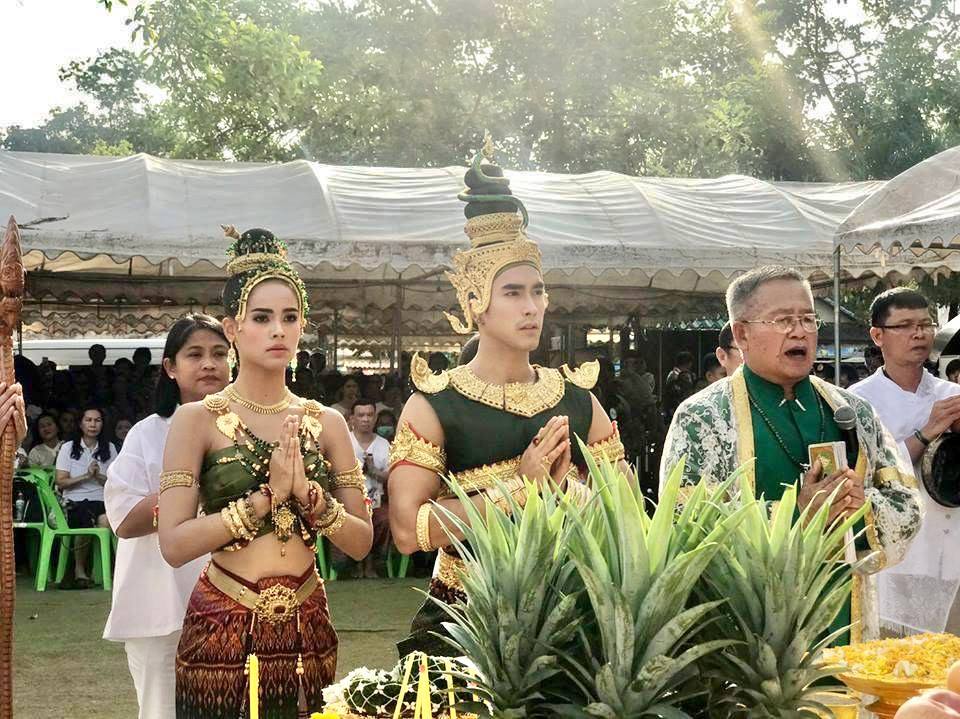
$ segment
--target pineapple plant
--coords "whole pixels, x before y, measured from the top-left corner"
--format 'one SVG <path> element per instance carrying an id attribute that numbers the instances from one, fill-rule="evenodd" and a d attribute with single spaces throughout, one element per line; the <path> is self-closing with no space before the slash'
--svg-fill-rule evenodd
<path id="1" fill-rule="evenodd" d="M 505 719 L 552 716 L 549 704 L 581 702 L 580 689 L 563 680 L 562 663 L 565 647 L 571 644 L 580 619 L 576 596 L 557 591 L 575 569 L 564 548 L 568 530 L 561 496 L 548 489 L 540 494 L 531 486 L 525 509 L 514 506 L 509 516 L 487 500 L 483 515 L 454 482 L 453 489 L 464 501 L 470 520 L 464 523 L 456 515 L 445 513 L 446 518 L 464 533 L 467 543 L 450 536 L 468 568 L 463 578 L 468 604 L 454 607 L 438 602 L 450 615 L 452 621 L 444 625 L 452 637 L 452 642 L 475 666 L 481 677 L 471 677 L 477 695 L 495 709 L 495 716 Z M 463 709 L 480 713 L 484 708 L 478 704 L 464 704 Z"/>
<path id="2" fill-rule="evenodd" d="M 696 543 L 688 542 L 675 523 L 682 465 L 677 467 L 668 479 L 652 519 L 645 512 L 641 490 L 607 462 L 598 467 L 591 462 L 590 471 L 596 498 L 584 511 L 571 511 L 570 551 L 577 570 L 567 591 L 583 591 L 589 601 L 579 635 L 581 644 L 572 676 L 587 688 L 589 697 L 584 707 L 560 707 L 558 715 L 624 719 L 647 717 L 685 717 L 677 706 L 689 696 L 689 681 L 701 659 L 733 644 L 734 640 L 723 637 L 698 642 L 700 631 L 724 599 L 687 604 L 701 574 L 745 516 L 743 508 L 725 513 Z M 708 498 L 703 486 L 689 499 L 686 510 L 691 513 Z"/>
<path id="3" fill-rule="evenodd" d="M 702 663 L 714 687 L 705 716 L 734 718 L 771 719 L 829 716 L 829 710 L 817 702 L 815 695 L 827 688 L 820 683 L 837 673 L 837 668 L 824 665 L 822 651 L 846 630 L 828 631 L 850 594 L 854 567 L 843 561 L 844 535 L 867 513 L 867 505 L 846 519 L 828 526 L 829 501 L 813 514 L 807 509 L 797 514 L 797 486 L 787 488 L 769 516 L 764 500 L 754 498 L 751 486 L 740 474 L 739 510 L 717 504 L 721 513 L 746 510 L 745 518 L 705 571 L 697 592 L 699 601 L 728 600 L 718 607 L 710 633 L 714 637 L 737 637 L 740 641 Z M 691 511 L 690 523 L 696 523 L 695 511 Z M 690 538 L 694 542 L 696 532 L 691 531 Z"/>

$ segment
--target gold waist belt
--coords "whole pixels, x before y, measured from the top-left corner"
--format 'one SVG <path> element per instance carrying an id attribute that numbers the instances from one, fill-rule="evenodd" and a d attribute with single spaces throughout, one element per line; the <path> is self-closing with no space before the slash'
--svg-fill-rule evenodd
<path id="1" fill-rule="evenodd" d="M 441 582 L 448 587 L 462 591 L 464 589 L 461 577 L 462 573 L 466 571 L 466 566 L 464 561 L 460 558 L 452 555 L 441 549 L 439 552 L 439 564 L 436 578 Z"/>
<path id="2" fill-rule="evenodd" d="M 211 562 L 205 569 L 206 577 L 213 586 L 240 605 L 254 612 L 259 618 L 272 624 L 279 624 L 287 621 L 295 615 L 298 609 L 323 582 L 315 571 L 296 589 L 279 584 L 272 585 L 261 592 L 253 590 L 228 575 L 215 564 Z"/>

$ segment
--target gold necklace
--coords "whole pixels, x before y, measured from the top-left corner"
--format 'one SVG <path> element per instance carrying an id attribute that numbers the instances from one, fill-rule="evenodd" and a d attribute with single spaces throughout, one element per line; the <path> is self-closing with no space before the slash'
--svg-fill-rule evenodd
<path id="1" fill-rule="evenodd" d="M 277 403 L 270 405 L 263 405 L 243 397 L 238 393 L 233 384 L 230 384 L 223 390 L 227 397 L 243 407 L 248 409 L 258 414 L 267 415 L 279 414 L 288 408 L 292 401 L 293 395 L 287 388 L 285 397 Z"/>

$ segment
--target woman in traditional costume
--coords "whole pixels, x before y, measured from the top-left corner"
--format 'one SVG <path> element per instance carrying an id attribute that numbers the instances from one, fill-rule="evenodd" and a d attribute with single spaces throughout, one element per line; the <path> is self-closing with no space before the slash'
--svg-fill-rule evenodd
<path id="1" fill-rule="evenodd" d="M 160 548 L 165 559 L 175 567 L 210 552 L 213 558 L 200 577 L 188 605 L 176 662 L 176 698 L 178 719 L 232 719 L 257 714 L 264 719 L 292 719 L 322 705 L 322 689 L 334 680 L 338 640 L 330 619 L 323 584 L 316 571 L 314 548 L 322 535 L 355 560 L 363 559 L 371 547 L 372 531 L 361 472 L 343 416 L 315 402 L 294 396 L 285 386 L 285 371 L 296 352 L 308 312 L 306 288 L 286 258 L 286 247 L 267 230 L 252 229 L 239 236 L 231 226 L 226 233 L 234 239 L 222 301 L 227 314 L 222 325 L 240 369 L 235 381 L 220 392 L 177 409 L 166 445 L 159 501 Z"/>

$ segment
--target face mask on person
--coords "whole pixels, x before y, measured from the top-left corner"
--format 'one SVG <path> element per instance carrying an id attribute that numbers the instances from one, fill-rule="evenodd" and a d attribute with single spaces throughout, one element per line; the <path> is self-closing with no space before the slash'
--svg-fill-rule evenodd
<path id="1" fill-rule="evenodd" d="M 388 425 L 381 425 L 376 428 L 376 433 L 391 442 L 394 438 L 395 432 L 395 427 Z"/>

